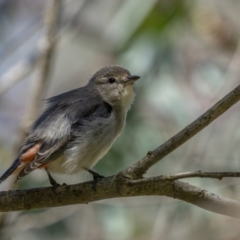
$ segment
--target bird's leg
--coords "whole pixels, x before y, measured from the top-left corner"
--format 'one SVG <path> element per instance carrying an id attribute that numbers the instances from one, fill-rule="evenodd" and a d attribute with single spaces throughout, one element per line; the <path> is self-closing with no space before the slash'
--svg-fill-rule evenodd
<path id="1" fill-rule="evenodd" d="M 106 178 L 93 170 L 85 167 L 83 167 L 84 170 L 90 173 L 93 177 L 93 189 L 96 190 L 96 186 L 98 181 L 103 178 Z"/>
<path id="2" fill-rule="evenodd" d="M 59 186 L 60 184 L 59 185 L 56 181 L 51 175 L 46 166 L 45 169 L 45 170 L 49 179 L 51 185 L 55 188 Z"/>
<path id="3" fill-rule="evenodd" d="M 83 168 L 84 170 L 88 172 L 93 176 L 93 180 L 96 181 L 103 178 L 106 178 L 95 171 L 91 169 L 84 167 Z"/>

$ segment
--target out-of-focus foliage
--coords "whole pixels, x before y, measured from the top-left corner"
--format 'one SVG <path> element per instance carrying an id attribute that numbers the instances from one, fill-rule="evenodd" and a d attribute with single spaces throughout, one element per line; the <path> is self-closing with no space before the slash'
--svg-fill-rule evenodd
<path id="1" fill-rule="evenodd" d="M 137 99 L 129 113 L 125 129 L 108 154 L 94 168 L 104 175 L 112 175 L 143 157 L 146 153 L 161 144 L 196 118 L 239 83 L 240 75 L 239 23 L 240 2 L 232 0 L 198 0 L 194 1 L 166 0 L 133 0 L 129 1 L 63 0 L 62 20 L 59 29 L 60 42 L 58 45 L 50 83 L 45 98 L 53 95 L 84 85 L 91 74 L 105 65 L 118 64 L 126 67 L 134 74 L 139 74 L 141 78 L 136 87 Z M 34 240 L 45 239 L 137 240 L 154 239 L 240 239 L 240 233 L 237 220 L 211 213 L 186 203 L 162 197 L 137 197 L 133 198 L 106 200 L 86 205 L 72 206 L 9 214 L 5 218 L 0 239 Z M 158 175 L 197 170 L 216 171 L 233 171 L 240 168 L 240 156 L 239 152 L 240 136 L 239 120 L 240 108 L 238 104 L 187 143 L 150 169 L 147 175 Z M 0 0 L 0 76 L 16 63 L 27 59 L 31 60 L 40 36 L 43 32 L 43 11 L 47 1 L 39 0 Z M 34 73 L 21 81 L 0 97 L 0 151 L 1 173 L 9 166 L 16 154 L 12 149 L 18 133 L 18 129 L 27 107 L 29 93 L 34 77 Z M 239 179 L 227 179 L 222 181 L 201 179 L 186 180 L 223 196 L 239 198 L 240 186 Z M 13 187 L 21 189 L 48 185 L 46 174 L 36 170 Z M 55 176 L 59 182 L 74 183 L 86 180 L 86 176 L 67 177 L 63 176 Z M 4 85 L 0 78 L 0 89 Z M 7 185 L 0 185 L 1 191 Z"/>

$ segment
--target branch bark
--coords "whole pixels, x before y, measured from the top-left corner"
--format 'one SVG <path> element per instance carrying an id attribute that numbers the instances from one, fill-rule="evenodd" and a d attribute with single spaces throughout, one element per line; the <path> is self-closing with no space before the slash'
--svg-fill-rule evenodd
<path id="1" fill-rule="evenodd" d="M 138 161 L 119 173 L 120 176 L 124 176 L 129 178 L 136 179 L 142 178 L 142 176 L 148 169 L 166 156 L 194 136 L 206 127 L 217 118 L 225 112 L 236 103 L 240 100 L 240 85 L 233 90 L 198 118 L 175 135 L 167 141 L 154 150 L 153 151 L 149 151 L 145 157 Z"/>
<path id="2" fill-rule="evenodd" d="M 174 198 L 185 201 L 192 204 L 207 210 L 217 213 L 237 218 L 240 218 L 240 202 L 230 199 L 221 197 L 202 189 L 180 181 L 168 181 L 164 180 L 160 177 L 155 177 L 137 180 L 121 179 L 115 176 L 114 176 L 99 180 L 95 190 L 92 182 L 86 182 L 81 184 L 60 186 L 55 189 L 51 187 L 35 189 L 10 191 L 0 192 L 0 212 L 26 210 L 36 208 L 40 208 L 61 206 L 87 203 L 100 200 L 121 197 L 148 196 L 165 196 Z"/>

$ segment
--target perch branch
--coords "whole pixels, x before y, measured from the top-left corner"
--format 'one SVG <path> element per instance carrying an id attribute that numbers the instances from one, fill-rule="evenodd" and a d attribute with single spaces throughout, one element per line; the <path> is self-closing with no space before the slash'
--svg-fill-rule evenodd
<path id="1" fill-rule="evenodd" d="M 82 204 L 100 200 L 121 197 L 146 196 L 165 196 L 175 198 L 192 204 L 207 210 L 213 212 L 237 218 L 240 218 L 240 202 L 235 200 L 220 197 L 214 194 L 195 186 L 179 181 L 170 181 L 162 180 L 161 177 L 154 177 L 145 179 L 133 180 L 123 179 L 113 176 L 99 180 L 94 190 L 92 182 L 87 182 L 74 185 L 68 185 L 60 186 L 54 189 L 52 187 L 33 189 L 9 191 L 0 192 L 0 211 L 3 212 L 25 210 L 36 208 L 40 208 L 61 206 L 77 204 Z"/>

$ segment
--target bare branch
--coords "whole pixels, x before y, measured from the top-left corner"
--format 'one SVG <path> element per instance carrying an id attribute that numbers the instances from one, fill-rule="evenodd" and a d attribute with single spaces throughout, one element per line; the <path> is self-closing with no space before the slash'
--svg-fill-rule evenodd
<path id="1" fill-rule="evenodd" d="M 236 103 L 239 101 L 240 97 L 240 85 L 237 87 L 228 94 L 202 115 L 182 130 L 167 141 L 154 150 L 149 152 L 146 156 L 137 162 L 133 164 L 126 169 L 119 173 L 119 176 L 124 176 L 129 177 L 133 179 L 137 179 L 142 178 L 142 175 L 152 166 L 160 160 L 180 146 L 194 136 L 199 132 L 206 127 L 217 118 L 225 112 Z"/>
<path id="2" fill-rule="evenodd" d="M 51 187 L 35 189 L 10 191 L 0 192 L 0 212 L 26 210 L 36 208 L 40 208 L 61 206 L 87 203 L 100 200 L 120 197 L 143 196 L 165 196 L 174 198 L 185 201 L 207 210 L 217 213 L 237 218 L 240 218 L 240 202 L 226 198 L 222 198 L 212 193 L 184 182 L 178 181 L 170 181 L 162 180 L 162 177 L 157 177 L 135 180 L 121 179 L 114 176 L 100 180 L 97 184 L 96 191 L 93 187 L 93 183 L 89 182 L 73 185 L 68 185 L 60 186 L 55 189 Z"/>

